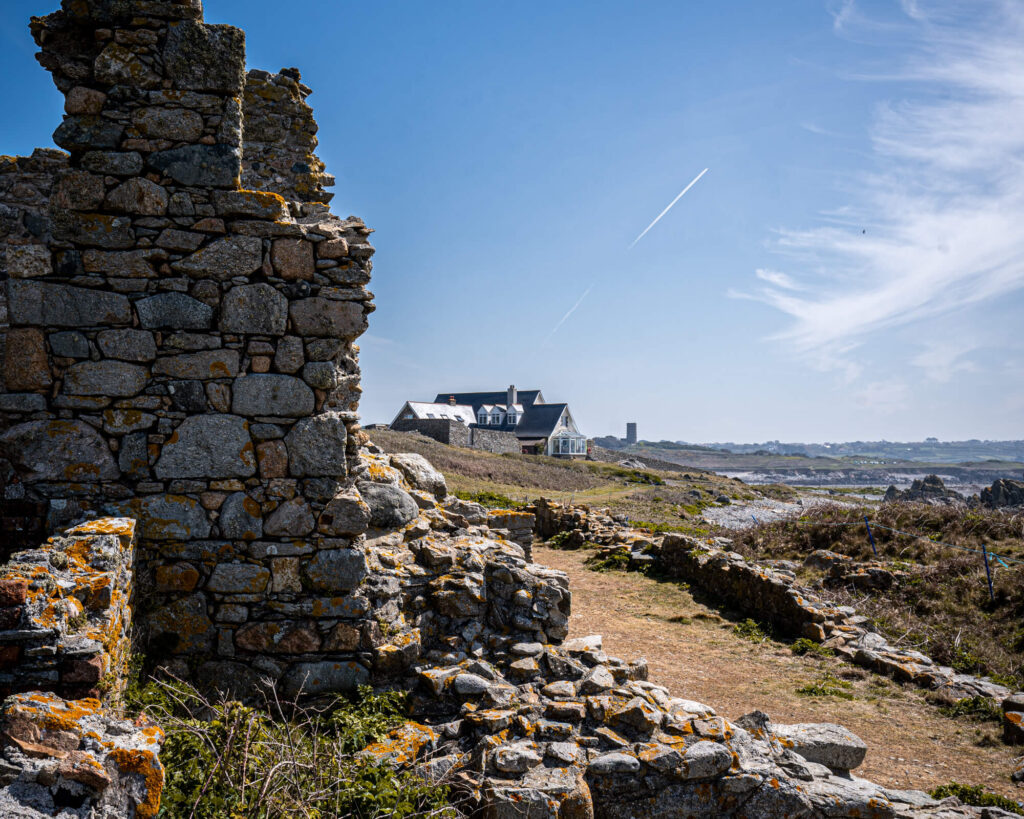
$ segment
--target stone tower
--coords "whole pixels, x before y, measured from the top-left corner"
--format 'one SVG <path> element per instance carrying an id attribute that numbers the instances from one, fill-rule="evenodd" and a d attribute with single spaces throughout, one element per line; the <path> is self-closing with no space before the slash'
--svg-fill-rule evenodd
<path id="1" fill-rule="evenodd" d="M 637 443 L 637 426 L 636 422 L 628 422 L 626 426 L 626 445 L 632 445 Z"/>

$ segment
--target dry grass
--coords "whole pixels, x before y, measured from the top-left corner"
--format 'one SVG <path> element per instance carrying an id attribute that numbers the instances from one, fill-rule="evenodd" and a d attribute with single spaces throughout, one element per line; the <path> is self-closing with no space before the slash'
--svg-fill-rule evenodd
<path id="1" fill-rule="evenodd" d="M 1020 792 L 1008 781 L 1015 751 L 994 741 L 995 725 L 945 717 L 927 699 L 925 693 L 851 666 L 838 659 L 813 654 L 795 655 L 787 644 L 770 639 L 758 643 L 733 633 L 735 621 L 698 602 L 684 584 L 656 580 L 636 573 L 590 571 L 583 565 L 589 553 L 534 547 L 536 561 L 568 572 L 573 596 L 570 636 L 603 633 L 605 651 L 624 658 L 647 657 L 652 681 L 667 686 L 673 695 L 705 702 L 732 720 L 757 708 L 767 712 L 777 723 L 834 722 L 847 726 L 870 746 L 865 762 L 855 773 L 894 788 L 933 788 L 953 780 L 984 785 L 1003 795 L 1020 798 Z M 849 692 L 853 698 L 798 695 L 797 688 L 813 689 L 819 686 Z"/>
<path id="2" fill-rule="evenodd" d="M 798 520 L 763 525 L 735 534 L 735 550 L 752 557 L 800 560 L 815 549 L 829 549 L 863 561 L 874 559 L 863 520 L 865 512 L 871 521 L 881 561 L 910 574 L 909 578 L 887 590 L 867 592 L 841 589 L 830 590 L 830 596 L 875 619 L 889 639 L 921 650 L 940 662 L 968 673 L 987 674 L 1012 687 L 1024 686 L 1024 565 L 989 560 L 993 573 L 994 600 L 990 600 L 982 554 L 939 546 L 936 541 L 979 550 L 983 541 L 989 549 L 1003 555 L 1024 559 L 1024 515 L 995 510 L 970 510 L 914 504 L 885 504 L 869 511 L 831 506 L 816 507 Z M 918 539 L 891 532 L 882 526 L 925 535 Z M 820 580 L 820 575 L 807 571 L 805 580 Z"/>

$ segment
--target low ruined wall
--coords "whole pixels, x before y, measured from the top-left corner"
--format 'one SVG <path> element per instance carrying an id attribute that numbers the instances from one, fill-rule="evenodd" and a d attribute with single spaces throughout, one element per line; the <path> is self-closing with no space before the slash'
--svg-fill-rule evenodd
<path id="1" fill-rule="evenodd" d="M 390 428 L 396 431 L 405 432 L 416 432 L 444 444 L 452 446 L 470 447 L 470 429 L 460 422 L 440 419 L 399 419 Z"/>
<path id="2" fill-rule="evenodd" d="M 469 427 L 457 421 L 438 419 L 399 419 L 389 428 L 402 432 L 416 432 L 447 445 L 478 449 L 496 454 L 521 453 L 521 445 L 514 433 L 507 431 L 491 430 L 475 427 Z"/>
<path id="3" fill-rule="evenodd" d="M 121 692 L 130 651 L 134 558 L 136 543 L 134 521 L 126 519 L 104 519 L 77 526 L 32 550 L 16 553 L 0 571 L 0 695 L 44 689 L 66 698 L 90 697 L 116 701 Z"/>

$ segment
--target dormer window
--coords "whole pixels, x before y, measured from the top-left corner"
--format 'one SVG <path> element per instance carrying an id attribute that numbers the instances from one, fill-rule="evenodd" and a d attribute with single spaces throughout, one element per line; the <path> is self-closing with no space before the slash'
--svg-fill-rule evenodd
<path id="1" fill-rule="evenodd" d="M 486 411 L 481 410 L 478 415 L 478 423 L 483 424 L 487 424 L 488 417 Z"/>
<path id="2" fill-rule="evenodd" d="M 515 412 L 509 412 L 507 416 L 507 420 L 509 424 L 517 424 L 517 417 Z"/>
<path id="3" fill-rule="evenodd" d="M 491 423 L 494 425 L 500 425 L 502 420 L 501 412 L 494 412 L 491 417 Z"/>

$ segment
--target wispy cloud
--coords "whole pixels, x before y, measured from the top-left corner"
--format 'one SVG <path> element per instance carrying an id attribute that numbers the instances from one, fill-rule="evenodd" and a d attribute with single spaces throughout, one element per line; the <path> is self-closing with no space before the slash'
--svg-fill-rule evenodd
<path id="1" fill-rule="evenodd" d="M 912 56 L 891 78 L 915 84 L 913 96 L 879 106 L 870 133 L 875 163 L 859 182 L 858 198 L 834 213 L 831 224 L 808 230 L 781 229 L 774 248 L 790 258 L 789 271 L 797 273 L 804 290 L 792 288 L 793 275 L 760 269 L 755 275 L 769 285 L 751 296 L 789 315 L 791 324 L 777 336 L 825 367 L 849 366 L 845 351 L 885 330 L 962 313 L 972 306 L 988 304 L 1024 288 L 1024 69 L 1024 4 L 1006 1 L 937 4 L 904 0 L 903 30 L 912 34 L 904 49 Z M 937 346 L 912 361 L 934 377 L 945 366 L 962 369 L 969 365 L 952 351 Z M 862 20 L 854 2 L 844 2 L 833 11 L 837 30 L 855 29 Z"/>
<path id="2" fill-rule="evenodd" d="M 755 271 L 756 277 L 768 283 L 787 290 L 800 290 L 804 289 L 788 275 L 782 272 L 776 271 L 770 269 L 760 268 Z"/>
<path id="3" fill-rule="evenodd" d="M 910 391 L 906 384 L 896 380 L 887 380 L 869 383 L 854 394 L 855 402 L 866 409 L 879 414 L 891 414 L 905 410 L 909 404 Z"/>
<path id="4" fill-rule="evenodd" d="M 940 341 L 927 342 L 923 350 L 910 360 L 911 364 L 922 369 L 929 380 L 941 383 L 949 382 L 958 372 L 977 372 L 978 366 L 966 357 L 979 348 L 977 344 L 967 341 Z"/>

